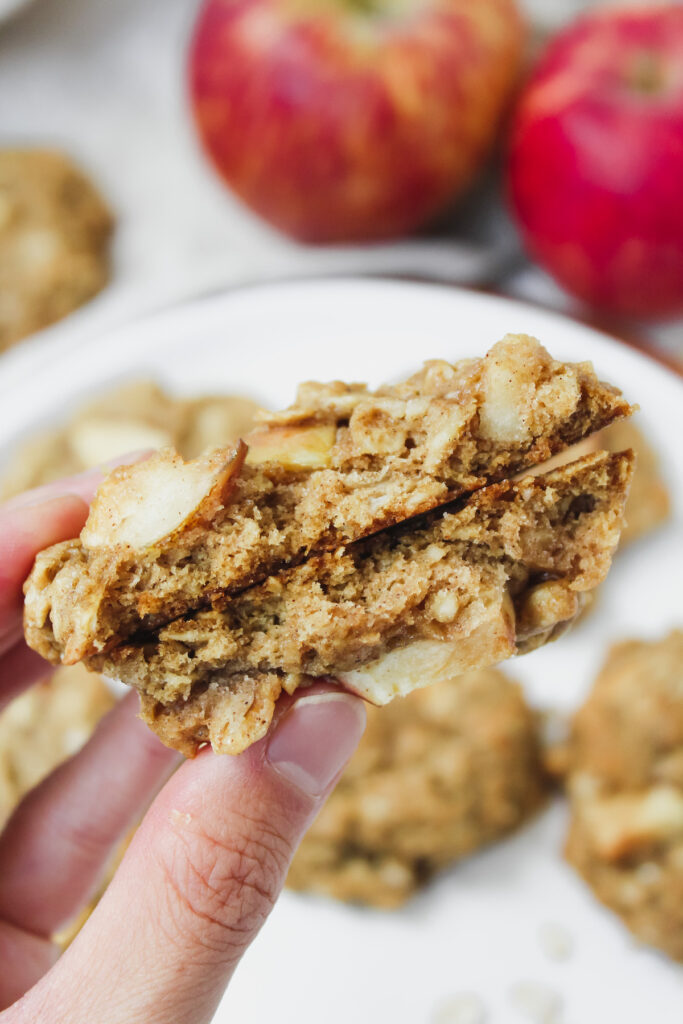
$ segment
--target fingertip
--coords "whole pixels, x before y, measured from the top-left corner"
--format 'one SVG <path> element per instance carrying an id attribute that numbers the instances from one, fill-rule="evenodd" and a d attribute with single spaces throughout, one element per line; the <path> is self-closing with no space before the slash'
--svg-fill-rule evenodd
<path id="1" fill-rule="evenodd" d="M 266 758 L 272 769 L 280 776 L 313 798 L 319 798 L 329 792 L 358 745 L 366 725 L 366 711 L 362 700 L 342 690 L 331 690 L 327 692 L 304 695 L 294 702 L 268 739 Z"/>
<path id="2" fill-rule="evenodd" d="M 0 513 L 42 505 L 54 499 L 69 496 L 76 496 L 89 505 L 104 477 L 112 470 L 122 465 L 132 464 L 143 460 L 152 454 L 153 449 L 139 449 L 121 455 L 106 461 L 81 473 L 56 480 L 21 493 L 9 499 L 0 506 Z"/>

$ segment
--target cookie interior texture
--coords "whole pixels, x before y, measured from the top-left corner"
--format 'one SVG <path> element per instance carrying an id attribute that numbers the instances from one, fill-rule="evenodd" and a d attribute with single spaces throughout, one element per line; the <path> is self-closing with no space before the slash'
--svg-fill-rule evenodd
<path id="1" fill-rule="evenodd" d="M 519 827 L 541 806 L 547 789 L 540 763 L 534 715 L 525 702 L 520 688 L 496 669 L 468 673 L 415 692 L 383 709 L 368 708 L 368 726 L 360 745 L 335 790 L 306 835 L 291 865 L 287 886 L 389 910 L 402 905 L 438 870 Z"/>
<path id="2" fill-rule="evenodd" d="M 571 821 L 565 853 L 601 901 L 621 916 L 628 927 L 641 941 L 660 948 L 674 958 L 683 962 L 683 631 L 677 629 L 661 640 L 649 642 L 632 640 L 613 647 L 589 697 L 574 719 L 569 752 L 568 788 L 571 804 Z"/>
<path id="3" fill-rule="evenodd" d="M 44 149 L 0 149 L 0 352 L 31 333 L 60 319 L 93 297 L 107 284 L 109 277 L 109 243 L 113 228 L 113 217 L 106 203 L 93 183 L 64 153 Z"/>
<path id="4" fill-rule="evenodd" d="M 556 363 L 534 339 L 510 335 L 483 358 L 456 363 L 433 362 L 407 381 L 370 393 L 363 385 L 303 384 L 294 407 L 265 417 L 264 427 L 249 434 L 247 460 L 226 477 L 224 493 L 216 500 L 220 455 L 195 467 L 166 452 L 143 465 L 115 470 L 101 487 L 80 539 L 55 546 L 40 554 L 27 587 L 26 622 L 28 642 L 48 658 L 69 663 L 117 645 L 139 631 L 153 629 L 188 611 L 221 601 L 272 574 L 324 550 L 334 550 L 536 464 L 632 410 L 616 390 L 598 381 L 590 365 Z M 165 496 L 165 513 L 177 508 L 177 523 L 157 523 L 149 503 L 138 500 L 152 474 Z M 185 480 L 205 471 L 207 498 L 187 494 Z M 223 461 L 240 460 L 245 454 L 226 450 Z M 194 515 L 187 514 L 189 499 L 197 502 Z"/>
<path id="5" fill-rule="evenodd" d="M 178 620 L 149 635 L 88 660 L 91 666 L 140 689 L 143 717 L 166 743 L 192 755 L 200 743 L 209 741 L 217 752 L 238 753 L 266 733 L 281 690 L 293 691 L 316 677 L 331 676 L 377 705 L 439 679 L 495 664 L 519 652 L 533 649 L 558 636 L 581 611 L 583 597 L 604 579 L 618 542 L 633 463 L 631 453 L 598 453 L 546 475 L 492 485 L 453 505 L 346 547 L 311 559 L 233 597 L 222 609 L 207 610 Z"/>

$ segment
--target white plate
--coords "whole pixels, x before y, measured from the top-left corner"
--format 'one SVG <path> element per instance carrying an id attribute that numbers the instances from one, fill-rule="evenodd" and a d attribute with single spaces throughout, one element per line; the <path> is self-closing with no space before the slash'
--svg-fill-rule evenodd
<path id="1" fill-rule="evenodd" d="M 132 376 L 153 375 L 178 392 L 245 390 L 276 407 L 289 402 L 299 379 L 341 377 L 379 382 L 411 370 L 424 358 L 478 355 L 508 331 L 538 335 L 557 358 L 593 360 L 600 374 L 623 388 L 628 398 L 642 404 L 640 419 L 663 456 L 678 513 L 670 526 L 619 556 L 595 614 L 569 637 L 510 666 L 536 704 L 572 708 L 587 690 L 610 641 L 629 635 L 656 636 L 683 620 L 683 445 L 683 383 L 656 363 L 598 333 L 556 315 L 518 303 L 452 289 L 400 283 L 344 280 L 254 288 L 211 297 L 167 311 L 85 344 L 67 337 L 20 347 L 0 362 L 0 442 L 5 450 L 39 421 L 55 420 L 96 389 Z M 566 1009 L 564 1023 L 680 1024 L 683 1001 L 683 971 L 654 952 L 636 946 L 618 922 L 596 902 L 560 858 L 565 809 L 558 805 L 520 834 L 446 873 L 406 910 L 393 914 L 374 913 L 286 893 L 241 967 L 215 1020 L 257 1024 L 276 1019 L 279 1024 L 428 1023 L 438 1003 L 453 993 L 472 989 L 486 1002 L 493 1024 L 518 1020 L 508 1000 L 509 987 L 522 980 L 538 981 L 561 993 Z M 576 951 L 568 963 L 552 964 L 543 956 L 537 930 L 546 921 L 559 921 L 575 935 Z"/>

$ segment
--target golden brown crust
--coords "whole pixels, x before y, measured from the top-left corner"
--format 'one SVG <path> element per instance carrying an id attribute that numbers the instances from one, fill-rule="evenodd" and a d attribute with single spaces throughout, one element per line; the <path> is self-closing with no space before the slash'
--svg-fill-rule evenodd
<path id="1" fill-rule="evenodd" d="M 54 151 L 35 149 L 0 149 L 0 352 L 29 334 L 63 317 L 97 294 L 109 280 L 108 244 L 113 227 L 112 215 L 98 191 L 83 173 L 64 155 Z"/>
<path id="2" fill-rule="evenodd" d="M 534 339 L 512 336 L 495 346 L 485 358 L 455 364 L 431 363 L 409 381 L 371 393 L 359 385 L 303 385 L 295 407 L 267 417 L 266 426 L 247 437 L 251 449 L 233 496 L 213 521 L 146 547 L 109 543 L 105 535 L 89 533 L 88 523 L 83 538 L 42 552 L 27 586 L 26 625 L 30 643 L 45 656 L 70 662 L 118 644 L 137 631 L 155 628 L 183 613 L 217 602 L 312 554 L 352 542 L 540 461 L 631 410 L 615 390 L 597 381 L 590 365 L 557 364 Z M 100 488 L 99 505 L 125 506 L 127 480 L 124 471 L 115 471 Z M 132 520 L 140 511 L 131 498 L 128 514 Z M 155 460 L 150 460 L 149 473 L 156 472 Z"/>
<path id="3" fill-rule="evenodd" d="M 379 711 L 369 707 L 367 728 L 358 750 L 327 803 L 305 837 L 291 865 L 287 886 L 391 910 L 402 904 L 437 871 L 521 825 L 541 804 L 546 790 L 539 759 L 534 717 L 517 686 L 497 670 L 490 669 L 443 681 Z"/>
<path id="4" fill-rule="evenodd" d="M 266 730 L 281 686 L 291 692 L 313 677 L 332 676 L 377 704 L 442 677 L 489 665 L 551 640 L 581 609 L 581 595 L 602 582 L 617 544 L 632 467 L 631 455 L 599 453 L 545 476 L 493 485 L 469 497 L 463 504 L 384 532 L 333 553 L 318 556 L 232 598 L 222 610 L 207 610 L 178 620 L 139 640 L 90 659 L 90 666 L 137 687 L 145 696 L 145 718 L 167 743 L 180 743 L 184 753 L 209 739 L 217 752 L 238 752 L 255 740 L 251 719 L 258 718 L 259 736 Z M 211 726 L 212 715 L 220 716 L 220 725 Z"/>
<path id="5" fill-rule="evenodd" d="M 566 850 L 568 859 L 579 870 L 599 899 L 616 912 L 642 941 L 657 946 L 674 958 L 683 961 L 683 631 L 676 630 L 658 642 L 627 641 L 612 649 L 587 701 L 575 717 L 568 751 L 569 769 L 568 785 L 572 815 Z"/>

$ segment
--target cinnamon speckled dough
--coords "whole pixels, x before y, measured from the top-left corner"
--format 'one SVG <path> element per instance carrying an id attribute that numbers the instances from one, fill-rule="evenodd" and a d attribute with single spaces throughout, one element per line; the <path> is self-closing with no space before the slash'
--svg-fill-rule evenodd
<path id="1" fill-rule="evenodd" d="M 186 458 L 194 458 L 209 449 L 224 445 L 250 429 L 259 407 L 250 398 L 230 394 L 185 398 L 173 397 L 152 381 L 140 380 L 131 382 L 104 393 L 82 407 L 62 426 L 37 434 L 18 446 L 4 472 L 0 484 L 0 497 L 6 498 L 36 486 L 86 470 L 128 452 L 173 446 Z"/>
<path id="2" fill-rule="evenodd" d="M 442 678 L 501 662 L 516 653 L 534 649 L 558 635 L 580 612 L 584 596 L 604 579 L 618 542 L 632 465 L 631 453 L 598 453 L 545 476 L 491 485 L 460 503 L 333 552 L 317 556 L 233 597 L 223 609 L 204 610 L 173 622 L 134 643 L 124 644 L 88 661 L 90 667 L 119 678 L 141 691 L 143 717 L 165 742 L 189 755 L 206 740 L 220 753 L 238 753 L 265 733 L 282 688 L 291 693 L 314 677 L 331 676 L 377 705 Z"/>
<path id="3" fill-rule="evenodd" d="M 113 218 L 104 200 L 86 175 L 63 153 L 45 149 L 1 149 L 0 154 L 0 352 L 27 335 L 60 319 L 96 295 L 109 280 L 109 242 L 113 227 Z"/>
<path id="4" fill-rule="evenodd" d="M 678 629 L 657 642 L 629 641 L 613 647 L 586 703 L 575 716 L 570 747 L 568 787 L 571 801 L 571 823 L 566 850 L 567 856 L 603 903 L 616 912 L 641 941 L 659 947 L 676 960 L 683 961 L 683 631 Z"/>
<path id="5" fill-rule="evenodd" d="M 546 789 L 540 765 L 534 718 L 519 689 L 498 670 L 490 669 L 443 681 L 380 710 L 369 708 L 367 730 L 344 775 L 305 837 L 293 861 L 287 886 L 388 910 L 400 906 L 438 870 L 519 827 L 541 805 Z"/>
<path id="6" fill-rule="evenodd" d="M 542 461 L 559 450 L 631 411 L 617 390 L 598 382 L 590 365 L 556 363 L 534 339 L 511 335 L 482 358 L 456 363 L 432 362 L 408 381 L 371 393 L 363 385 L 309 384 L 301 386 L 295 407 L 265 417 L 265 426 L 248 436 L 249 451 L 244 465 L 245 448 L 215 454 L 210 461 L 186 464 L 166 453 L 139 466 L 114 471 L 101 487 L 80 538 L 41 552 L 27 587 L 26 623 L 30 641 L 42 654 L 69 663 L 117 645 L 138 631 L 153 629 L 188 611 L 213 603 L 317 552 L 335 549 Z"/>
<path id="7" fill-rule="evenodd" d="M 0 827 L 23 796 L 64 760 L 75 752 L 87 741 L 99 720 L 113 705 L 114 699 L 106 686 L 98 676 L 87 672 L 82 665 L 58 670 L 49 682 L 37 685 L 12 701 L 0 714 Z"/>

